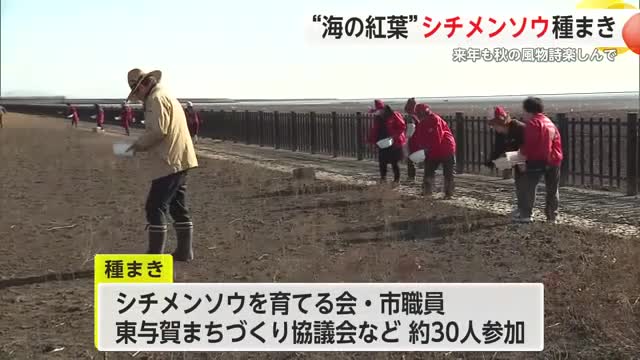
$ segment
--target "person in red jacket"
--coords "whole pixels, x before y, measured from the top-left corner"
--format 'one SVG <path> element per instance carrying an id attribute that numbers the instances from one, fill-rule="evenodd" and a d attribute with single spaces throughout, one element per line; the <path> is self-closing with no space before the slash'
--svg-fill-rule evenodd
<path id="1" fill-rule="evenodd" d="M 198 138 L 198 134 L 200 125 L 200 121 L 198 113 L 193 107 L 193 103 L 189 101 L 187 104 L 187 107 L 185 111 L 187 119 L 190 134 L 194 143 L 196 143 Z"/>
<path id="2" fill-rule="evenodd" d="M 71 117 L 72 121 L 72 126 L 77 128 L 78 126 L 79 118 L 78 113 L 76 107 L 71 105 L 72 104 L 67 103 L 67 110 L 66 115 L 67 117 Z"/>
<path id="3" fill-rule="evenodd" d="M 132 121 L 133 117 L 133 113 L 131 107 L 125 102 L 122 103 L 122 108 L 120 117 L 121 123 L 126 132 L 127 136 L 130 136 L 130 125 Z"/>
<path id="4" fill-rule="evenodd" d="M 105 121 L 104 111 L 102 107 L 98 104 L 96 104 L 94 105 L 96 112 L 96 121 L 97 127 L 101 129 L 102 130 L 104 130 L 104 119 Z"/>
<path id="5" fill-rule="evenodd" d="M 452 133 L 448 125 L 439 115 L 435 113 L 425 104 L 418 104 L 416 107 L 416 113 L 419 120 L 415 133 L 410 144 L 410 153 L 425 149 L 426 155 L 424 170 L 423 195 L 430 196 L 432 192 L 433 185 L 435 181 L 435 172 L 441 164 L 443 168 L 445 200 L 452 198 L 454 191 L 454 171 L 455 163 L 456 143 Z"/>
<path id="6" fill-rule="evenodd" d="M 541 99 L 534 97 L 529 97 L 523 103 L 525 125 L 524 136 L 524 142 L 519 152 L 526 158 L 526 164 L 520 168 L 525 171 L 526 180 L 523 192 L 518 204 L 520 215 L 516 221 L 522 223 L 532 223 L 532 212 L 535 204 L 536 188 L 543 175 L 545 180 L 546 196 L 545 214 L 548 222 L 556 222 L 559 202 L 559 190 L 560 166 L 563 159 L 562 144 L 559 130 L 544 113 L 544 107 Z"/>
<path id="7" fill-rule="evenodd" d="M 398 184 L 400 180 L 400 169 L 398 163 L 403 159 L 403 147 L 406 142 L 406 125 L 401 113 L 394 111 L 380 100 L 375 100 L 374 107 L 370 112 L 375 113 L 373 124 L 369 137 L 369 144 L 375 144 L 382 139 L 393 138 L 392 146 L 382 149 L 378 147 L 378 157 L 381 182 L 385 182 L 388 165 L 391 164 L 394 174 L 394 184 Z"/>

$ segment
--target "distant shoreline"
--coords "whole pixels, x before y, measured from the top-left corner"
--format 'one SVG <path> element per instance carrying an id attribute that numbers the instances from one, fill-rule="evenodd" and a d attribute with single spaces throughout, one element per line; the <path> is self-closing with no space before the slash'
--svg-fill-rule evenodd
<path id="1" fill-rule="evenodd" d="M 199 99 L 192 98 L 188 99 L 179 98 L 183 104 L 191 100 L 198 111 L 250 111 L 311 113 L 349 113 L 366 112 L 372 105 L 374 99 L 329 99 L 263 100 Z M 640 111 L 640 92 L 607 92 L 603 93 L 564 94 L 538 95 L 545 103 L 545 113 L 566 113 L 572 116 L 625 118 L 627 113 Z M 502 105 L 511 113 L 516 115 L 521 112 L 521 105 L 526 95 L 510 95 L 506 96 L 440 97 L 425 98 L 415 97 L 418 102 L 429 104 L 437 113 L 450 115 L 460 112 L 470 116 L 488 116 L 494 106 Z M 43 106 L 64 107 L 65 102 L 72 103 L 78 107 L 87 109 L 98 103 L 107 108 L 119 108 L 123 99 L 46 99 L 0 99 L 0 104 L 6 105 L 9 110 L 13 106 Z M 407 98 L 383 98 L 382 100 L 394 110 L 402 110 Z M 132 104 L 135 109 L 139 108 L 141 104 Z"/>
<path id="2" fill-rule="evenodd" d="M 466 99 L 480 100 L 481 99 L 498 99 L 521 98 L 529 96 L 534 96 L 550 98 L 585 97 L 592 98 L 618 96 L 625 96 L 640 98 L 640 91 L 622 91 L 618 92 L 598 92 L 576 93 L 565 93 L 502 95 L 476 95 L 436 96 L 420 97 L 422 96 L 414 96 L 418 99 L 429 100 L 435 100 L 462 101 Z M 369 98 L 297 98 L 269 99 L 265 98 L 259 99 L 203 98 L 197 97 L 178 97 L 182 101 L 191 101 L 195 103 L 253 103 L 257 102 L 261 103 L 286 102 L 298 103 L 303 102 L 359 102 L 373 100 Z M 49 103 L 55 102 L 60 103 L 72 102 L 77 103 L 101 103 L 110 104 L 123 102 L 125 98 L 78 98 L 59 96 L 10 96 L 8 97 L 0 97 L 0 102 L 4 102 L 9 103 L 19 101 L 19 102 L 32 101 L 36 103 L 43 101 Z M 381 98 L 382 100 L 395 101 L 406 99 L 410 96 L 405 97 L 397 97 Z"/>

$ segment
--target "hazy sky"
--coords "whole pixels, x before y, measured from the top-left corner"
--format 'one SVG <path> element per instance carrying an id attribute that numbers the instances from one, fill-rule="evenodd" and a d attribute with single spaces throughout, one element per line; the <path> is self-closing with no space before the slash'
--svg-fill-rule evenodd
<path id="1" fill-rule="evenodd" d="M 381 45 L 371 46 L 333 47 L 313 44 L 305 37 L 304 28 L 312 23 L 311 14 L 337 15 L 351 11 L 367 14 L 415 13 L 422 17 L 429 12 L 456 15 L 491 10 L 535 13 L 542 11 L 572 12 L 578 0 L 495 1 L 459 0 L 442 2 L 438 0 L 273 0 L 267 1 L 155 0 L 71 0 L 59 1 L 37 0 L 1 0 L 1 64 L 0 83 L 2 95 L 64 95 L 74 97 L 123 97 L 127 95 L 126 73 L 130 68 L 160 69 L 165 73 L 163 81 L 178 97 L 272 98 L 308 98 L 313 97 L 350 98 L 519 94 L 620 91 L 638 91 L 640 56 L 629 52 L 621 56 L 613 63 L 567 63 L 563 64 L 519 63 L 452 63 L 450 50 L 456 45 L 396 47 Z"/>

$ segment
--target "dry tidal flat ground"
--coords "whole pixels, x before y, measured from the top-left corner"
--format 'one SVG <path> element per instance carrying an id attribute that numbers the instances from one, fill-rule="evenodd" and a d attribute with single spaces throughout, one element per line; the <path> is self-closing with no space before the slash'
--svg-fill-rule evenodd
<path id="1" fill-rule="evenodd" d="M 135 359 L 605 359 L 637 359 L 640 349 L 640 251 L 637 238 L 625 238 L 559 225 L 536 224 L 516 227 L 505 217 L 416 198 L 406 198 L 388 189 L 362 188 L 320 181 L 303 189 L 291 182 L 289 174 L 200 157 L 201 168 L 189 175 L 189 196 L 196 226 L 195 246 L 196 260 L 188 265 L 178 264 L 175 270 L 178 282 L 543 282 L 545 286 L 545 350 L 541 353 L 221 353 L 139 353 Z M 143 206 L 148 186 L 140 171 L 145 165 L 144 158 L 118 159 L 110 154 L 113 137 L 68 128 L 68 124 L 55 119 L 9 114 L 4 129 L 0 129 L 0 346 L 0 359 L 102 359 L 93 346 L 93 286 L 91 278 L 6 287 L 12 278 L 91 269 L 94 253 L 132 253 L 146 249 Z M 130 353 L 110 353 L 107 359 L 131 359 Z"/>

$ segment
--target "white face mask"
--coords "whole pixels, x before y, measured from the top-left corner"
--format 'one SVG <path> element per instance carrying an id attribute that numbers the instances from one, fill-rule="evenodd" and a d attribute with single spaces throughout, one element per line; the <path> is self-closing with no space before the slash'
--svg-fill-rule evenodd
<path id="1" fill-rule="evenodd" d="M 376 111 L 374 114 L 377 116 L 381 116 L 383 114 L 383 110 L 381 109 L 377 110 Z"/>

